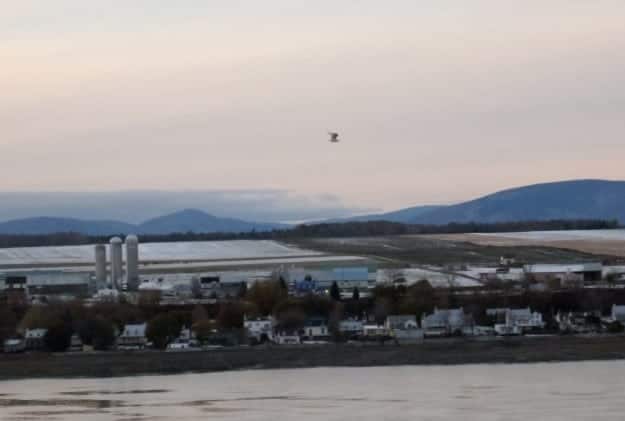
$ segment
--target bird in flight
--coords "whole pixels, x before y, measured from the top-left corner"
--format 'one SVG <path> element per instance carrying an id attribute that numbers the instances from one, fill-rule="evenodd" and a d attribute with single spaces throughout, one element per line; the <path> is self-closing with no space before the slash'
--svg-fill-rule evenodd
<path id="1" fill-rule="evenodd" d="M 330 137 L 329 141 L 332 143 L 337 143 L 340 141 L 339 138 L 339 134 L 335 132 L 329 132 L 327 133 L 331 136 Z"/>

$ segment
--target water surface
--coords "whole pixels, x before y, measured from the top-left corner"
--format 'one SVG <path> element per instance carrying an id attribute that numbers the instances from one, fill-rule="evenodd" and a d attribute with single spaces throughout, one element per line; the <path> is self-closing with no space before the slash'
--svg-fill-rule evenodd
<path id="1" fill-rule="evenodd" d="M 4 421 L 51 420 L 117 420 L 121 421 L 230 419 L 235 420 L 426 420 L 430 421 L 463 420 L 497 421 L 558 420 L 591 420 L 608 421 L 625 419 L 625 361 L 561 363 L 510 365 L 421 366 L 380 368 L 325 368 L 290 370 L 268 370 L 164 376 L 148 376 L 106 379 L 25 380 L 0 382 L 0 419 Z"/>

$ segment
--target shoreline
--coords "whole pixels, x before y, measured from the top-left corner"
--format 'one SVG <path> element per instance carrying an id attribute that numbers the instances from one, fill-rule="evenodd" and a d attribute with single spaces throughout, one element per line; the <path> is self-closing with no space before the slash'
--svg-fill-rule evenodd
<path id="1" fill-rule="evenodd" d="M 583 337 L 517 337 L 492 340 L 456 339 L 431 340 L 421 344 L 407 345 L 367 345 L 333 344 L 314 346 L 275 346 L 187 352 L 136 351 L 126 352 L 76 353 L 51 354 L 45 353 L 12 354 L 0 354 L 0 381 L 42 378 L 98 378 L 219 372 L 236 370 L 286 369 L 325 367 L 373 367 L 417 365 L 449 365 L 517 363 L 566 362 L 601 360 L 625 360 L 625 336 L 613 336 Z"/>

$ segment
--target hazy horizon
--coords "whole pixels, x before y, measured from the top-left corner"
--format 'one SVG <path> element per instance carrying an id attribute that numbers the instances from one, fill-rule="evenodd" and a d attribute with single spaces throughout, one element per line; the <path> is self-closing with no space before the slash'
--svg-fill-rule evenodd
<path id="1" fill-rule="evenodd" d="M 392 6 L 372 0 L 318 1 L 183 1 L 85 2 L 77 0 L 2 2 L 0 60 L 3 76 L 0 80 L 0 191 L 34 192 L 209 191 L 217 211 L 230 212 L 220 191 L 255 196 L 254 200 L 235 198 L 234 203 L 258 206 L 258 196 L 278 210 L 259 215 L 282 219 L 305 213 L 304 219 L 393 210 L 416 205 L 457 203 L 511 187 L 570 179 L 625 179 L 621 161 L 625 153 L 625 39 L 625 2 L 613 0 L 553 0 L 549 2 L 504 2 L 491 0 L 393 1 Z M 343 140 L 338 145 L 327 142 L 327 130 L 338 130 Z"/>

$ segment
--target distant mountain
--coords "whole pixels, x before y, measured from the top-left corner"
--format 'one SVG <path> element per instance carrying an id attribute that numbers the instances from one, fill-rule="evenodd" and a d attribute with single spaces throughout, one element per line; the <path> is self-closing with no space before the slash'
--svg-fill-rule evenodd
<path id="1" fill-rule="evenodd" d="M 425 212 L 412 219 L 410 222 L 424 224 L 446 224 L 452 222 L 491 222 L 566 219 L 617 219 L 621 224 L 625 223 L 625 181 L 585 180 L 568 181 L 539 184 L 505 190 L 473 200 L 455 205 L 447 206 Z"/>
<path id="2" fill-rule="evenodd" d="M 418 217 L 426 213 L 442 208 L 445 206 L 429 205 L 422 206 L 416 206 L 386 213 L 365 215 L 361 215 L 352 217 L 331 219 L 322 222 L 332 223 L 343 222 L 355 222 L 378 221 L 386 221 L 402 223 L 411 223 Z"/>
<path id="3" fill-rule="evenodd" d="M 90 235 L 108 235 L 133 233 L 142 234 L 163 234 L 192 232 L 201 233 L 223 232 L 228 234 L 233 232 L 268 231 L 274 229 L 287 227 L 288 225 L 250 222 L 236 219 L 217 217 L 198 210 L 190 209 L 152 219 L 138 225 L 130 224 L 118 221 L 98 220 L 84 220 L 69 218 L 39 217 L 14 220 L 0 223 L 0 234 L 47 234 L 63 232 L 75 232 Z"/>
<path id="4" fill-rule="evenodd" d="M 263 223 L 249 222 L 237 219 L 226 218 L 222 218 L 211 215 L 202 211 L 191 209 L 187 209 L 182 211 L 149 220 L 143 223 L 138 226 L 138 232 L 144 234 L 163 234 L 193 232 L 200 233 L 223 232 L 235 232 L 268 231 L 274 229 L 287 227 L 287 225 Z"/>
<path id="5" fill-rule="evenodd" d="M 449 206 L 418 206 L 387 213 L 332 220 L 323 222 L 384 221 L 418 224 L 446 224 L 452 222 L 500 222 L 559 219 L 615 219 L 625 225 L 625 181 L 585 180 L 568 181 L 539 184 L 500 191 L 471 201 Z M 76 232 L 93 235 L 103 235 L 132 233 L 143 234 L 163 234 L 193 232 L 197 233 L 265 231 L 289 227 L 281 224 L 250 222 L 231 218 L 221 218 L 195 209 L 188 209 L 152 219 L 137 225 L 111 220 L 88 220 L 44 217 L 13 220 L 0 224 L 0 234 L 45 234 L 61 232 Z"/>
<path id="6" fill-rule="evenodd" d="M 132 232 L 137 228 L 133 225 L 118 221 L 94 220 L 83 220 L 68 218 L 39 217 L 35 218 L 31 218 L 12 220 L 0 224 L 0 234 L 25 234 L 29 235 L 40 234 L 49 234 L 63 232 L 74 232 L 91 235 L 106 235 Z"/>

